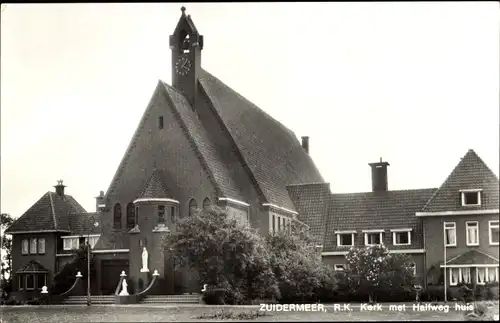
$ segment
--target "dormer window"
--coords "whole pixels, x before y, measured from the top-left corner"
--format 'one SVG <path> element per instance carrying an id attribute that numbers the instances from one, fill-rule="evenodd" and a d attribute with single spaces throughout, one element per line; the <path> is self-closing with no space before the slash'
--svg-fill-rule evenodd
<path id="1" fill-rule="evenodd" d="M 480 206 L 481 204 L 481 189 L 470 189 L 468 190 L 462 190 L 460 191 L 461 195 L 461 200 L 462 206 Z"/>
<path id="2" fill-rule="evenodd" d="M 380 245 L 383 244 L 383 230 L 364 230 L 364 235 L 365 245 L 368 246 Z"/>
<path id="3" fill-rule="evenodd" d="M 158 125 L 159 129 L 163 129 L 164 127 L 164 121 L 163 116 L 160 116 L 158 119 Z"/>

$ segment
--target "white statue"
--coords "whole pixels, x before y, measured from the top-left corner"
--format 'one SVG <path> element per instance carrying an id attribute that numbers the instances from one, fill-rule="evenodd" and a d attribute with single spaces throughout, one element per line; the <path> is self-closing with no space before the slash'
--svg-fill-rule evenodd
<path id="1" fill-rule="evenodd" d="M 128 296 L 129 294 L 127 290 L 128 285 L 125 278 L 124 280 L 123 278 L 122 285 L 122 289 L 120 293 L 118 294 L 121 296 Z"/>
<path id="2" fill-rule="evenodd" d="M 147 247 L 143 247 L 142 258 L 142 267 L 140 271 L 143 272 L 149 272 L 149 269 L 147 268 L 148 260 L 148 252 L 146 248 Z"/>

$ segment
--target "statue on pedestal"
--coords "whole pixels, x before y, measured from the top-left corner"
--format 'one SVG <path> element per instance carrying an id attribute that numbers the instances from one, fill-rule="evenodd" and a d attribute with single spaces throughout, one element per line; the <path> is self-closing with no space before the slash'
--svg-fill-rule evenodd
<path id="1" fill-rule="evenodd" d="M 120 293 L 118 294 L 121 296 L 128 296 L 129 294 L 127 290 L 128 285 L 125 278 L 124 280 L 123 278 L 122 285 L 122 289 Z"/>
<path id="2" fill-rule="evenodd" d="M 147 268 L 148 262 L 148 252 L 146 248 L 147 247 L 143 247 L 142 258 L 142 267 L 140 271 L 143 272 L 149 272 L 149 269 Z"/>

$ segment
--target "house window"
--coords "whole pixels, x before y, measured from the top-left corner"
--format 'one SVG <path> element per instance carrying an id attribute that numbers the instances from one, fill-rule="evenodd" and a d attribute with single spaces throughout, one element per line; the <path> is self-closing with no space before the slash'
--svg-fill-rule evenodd
<path id="1" fill-rule="evenodd" d="M 452 267 L 454 268 L 449 268 L 450 284 L 451 286 L 455 286 L 459 284 L 460 283 L 470 284 L 472 282 L 471 269 L 470 267 L 463 267 L 465 268 L 457 267 Z"/>
<path id="2" fill-rule="evenodd" d="M 445 240 L 445 244 L 447 247 L 452 246 L 456 246 L 456 226 L 455 222 L 445 222 L 444 225 Z"/>
<path id="3" fill-rule="evenodd" d="M 462 206 L 480 206 L 481 204 L 481 190 L 462 190 L 461 193 Z"/>
<path id="4" fill-rule="evenodd" d="M 26 277 L 26 288 L 27 290 L 34 289 L 35 287 L 34 274 L 27 274 Z"/>
<path id="5" fill-rule="evenodd" d="M 343 264 L 334 264 L 334 270 L 337 271 L 344 271 L 345 269 L 345 265 Z"/>
<path id="6" fill-rule="evenodd" d="M 203 204 L 203 210 L 207 210 L 211 205 L 211 202 L 209 198 L 208 197 L 204 199 Z"/>
<path id="7" fill-rule="evenodd" d="M 171 206 L 170 210 L 171 218 L 171 222 L 174 223 L 176 222 L 176 210 L 175 206 Z"/>
<path id="8" fill-rule="evenodd" d="M 25 275 L 21 274 L 19 274 L 17 275 L 18 279 L 18 289 L 21 290 L 25 288 Z"/>
<path id="9" fill-rule="evenodd" d="M 382 236 L 383 232 L 365 232 L 365 245 L 370 246 L 374 245 L 378 245 L 382 244 Z"/>
<path id="10" fill-rule="evenodd" d="M 158 219 L 158 223 L 165 223 L 165 206 L 161 205 L 159 205 L 157 211 Z"/>
<path id="11" fill-rule="evenodd" d="M 122 216 L 121 211 L 121 206 L 118 202 L 116 205 L 115 203 L 114 210 L 113 218 L 114 228 L 117 229 L 121 229 L 121 220 Z"/>
<path id="12" fill-rule="evenodd" d="M 411 230 L 407 229 L 404 229 L 400 230 L 394 230 L 393 233 L 393 245 L 397 246 L 404 245 L 410 245 L 411 243 Z"/>
<path id="13" fill-rule="evenodd" d="M 337 233 L 337 246 L 354 246 L 354 233 Z"/>
<path id="14" fill-rule="evenodd" d="M 194 216 L 196 214 L 197 208 L 197 203 L 195 199 L 191 199 L 189 203 L 189 216 Z"/>
<path id="15" fill-rule="evenodd" d="M 126 219 L 127 229 L 131 229 L 134 228 L 135 224 L 135 209 L 133 203 L 128 203 L 126 209 Z"/>
<path id="16" fill-rule="evenodd" d="M 29 240 L 27 239 L 23 239 L 22 242 L 22 254 L 25 255 L 29 253 Z"/>
<path id="17" fill-rule="evenodd" d="M 47 285 L 46 278 L 47 275 L 44 273 L 39 273 L 41 274 L 37 274 L 37 281 L 36 285 L 37 289 L 42 289 L 42 287 Z"/>
<path id="18" fill-rule="evenodd" d="M 163 129 L 164 127 L 164 123 L 163 116 L 160 116 L 158 120 L 158 125 L 159 129 Z"/>
<path id="19" fill-rule="evenodd" d="M 275 223 L 276 219 L 275 218 L 275 214 L 272 214 L 272 231 L 273 233 L 276 232 L 276 228 Z"/>
<path id="20" fill-rule="evenodd" d="M 35 238 L 31 238 L 30 241 L 30 254 L 36 254 L 37 252 L 37 239 Z"/>
<path id="21" fill-rule="evenodd" d="M 79 239 L 78 237 L 74 237 L 68 238 L 63 237 L 63 250 L 69 250 L 78 249 L 79 245 Z"/>
<path id="22" fill-rule="evenodd" d="M 499 220 L 492 220 L 494 221 L 489 221 L 489 241 L 490 245 L 499 245 Z"/>
<path id="23" fill-rule="evenodd" d="M 476 276 L 477 284 L 482 284 L 498 282 L 498 267 L 477 267 L 476 270 L 477 278 Z"/>
<path id="24" fill-rule="evenodd" d="M 38 253 L 41 254 L 45 254 L 45 238 L 39 238 L 38 241 Z"/>
<path id="25" fill-rule="evenodd" d="M 99 239 L 99 236 L 90 236 L 89 239 L 90 239 L 89 241 L 86 237 L 85 240 L 85 244 L 89 243 L 91 249 L 93 249 L 94 248 L 96 244 Z"/>
<path id="26" fill-rule="evenodd" d="M 467 246 L 478 246 L 479 244 L 479 235 L 478 237 L 479 231 L 479 225 L 477 221 L 467 221 L 466 224 L 466 242 Z"/>

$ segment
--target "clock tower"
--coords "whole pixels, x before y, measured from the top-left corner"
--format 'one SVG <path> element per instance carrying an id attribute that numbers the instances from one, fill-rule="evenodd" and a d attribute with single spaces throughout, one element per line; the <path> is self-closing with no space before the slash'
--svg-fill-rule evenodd
<path id="1" fill-rule="evenodd" d="M 181 8 L 182 13 L 173 34 L 170 37 L 170 48 L 172 52 L 172 85 L 186 97 L 193 108 L 194 106 L 197 92 L 198 82 L 198 77 L 201 67 L 201 51 L 203 48 L 203 36 L 199 34 L 190 16 L 185 14 L 185 7 Z"/>

